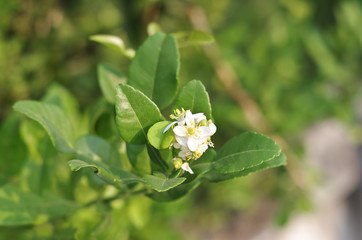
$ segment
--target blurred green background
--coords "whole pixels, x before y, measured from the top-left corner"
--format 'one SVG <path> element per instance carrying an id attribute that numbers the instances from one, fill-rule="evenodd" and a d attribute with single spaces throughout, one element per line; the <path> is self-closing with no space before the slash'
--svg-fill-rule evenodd
<path id="1" fill-rule="evenodd" d="M 0 237 L 7 239 L 50 239 L 58 234 L 58 239 L 71 239 L 76 232 L 77 239 L 156 239 L 207 239 L 210 229 L 224 229 L 232 226 L 236 216 L 241 216 L 246 226 L 256 224 L 255 214 L 261 211 L 271 224 L 284 225 L 292 212 L 314 209 L 307 197 L 308 184 L 314 184 L 313 174 L 302 168 L 299 158 L 303 156 L 302 134 L 308 127 L 322 119 L 334 117 L 347 124 L 358 141 L 361 133 L 353 106 L 357 101 L 361 101 L 362 87 L 362 1 L 292 0 L 224 0 L 170 1 L 144 0 L 134 1 L 122 0 L 94 1 L 26 0 L 0 0 L 0 89 L 1 151 L 0 164 L 1 184 L 8 182 L 26 182 L 22 169 L 27 151 L 23 144 L 15 143 L 23 133 L 17 134 L 20 122 L 8 120 L 20 117 L 13 114 L 11 107 L 15 101 L 23 99 L 41 99 L 56 82 L 69 91 L 79 103 L 79 111 L 83 112 L 101 97 L 97 79 L 97 64 L 103 62 L 111 64 L 127 74 L 129 60 L 109 49 L 88 40 L 92 34 L 113 34 L 121 37 L 127 46 L 137 49 L 147 36 L 147 27 L 150 22 L 157 22 L 165 33 L 189 31 L 197 27 L 191 20 L 195 9 L 204 13 L 220 51 L 220 59 L 231 66 L 240 84 L 259 107 L 271 129 L 289 143 L 289 150 L 294 156 L 291 170 L 279 168 L 219 184 L 205 184 L 187 197 L 172 203 L 156 203 L 143 197 L 115 202 L 115 207 L 104 215 L 104 206 L 93 206 L 82 210 L 67 219 L 55 220 L 38 226 L 0 227 Z M 240 132 L 253 129 L 245 118 L 245 114 L 218 76 L 212 63 L 202 47 L 181 47 L 181 63 L 180 78 L 181 86 L 193 79 L 201 79 L 210 95 L 214 118 L 219 130 L 214 139 L 216 150 L 225 141 Z M 44 158 L 44 164 L 51 168 L 58 165 L 49 162 L 60 159 L 66 165 L 66 156 L 58 154 L 54 157 L 54 150 L 47 150 L 52 159 Z M 309 180 L 306 188 L 300 187 L 290 172 L 300 172 Z M 12 170 L 6 167 L 9 159 L 18 163 Z M 58 175 L 70 175 L 70 170 L 62 165 L 64 173 Z M 43 144 L 49 144 L 49 139 L 44 135 Z M 64 184 L 58 183 L 57 188 L 67 188 Z M 57 179 L 63 176 L 49 176 Z"/>

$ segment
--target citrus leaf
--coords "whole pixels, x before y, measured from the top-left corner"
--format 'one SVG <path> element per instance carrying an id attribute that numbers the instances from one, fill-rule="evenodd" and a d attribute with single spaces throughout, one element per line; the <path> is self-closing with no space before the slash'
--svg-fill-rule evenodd
<path id="1" fill-rule="evenodd" d="M 175 97 L 178 86 L 179 55 L 174 37 L 161 33 L 156 33 L 149 37 L 137 51 L 135 56 L 131 63 L 129 71 L 128 84 L 141 91 L 159 106 L 161 109 L 169 105 L 174 97 Z"/>
<path id="2" fill-rule="evenodd" d="M 146 175 L 143 177 L 145 182 L 154 189 L 159 192 L 164 192 L 169 190 L 179 185 L 185 181 L 187 179 L 185 178 L 173 178 L 169 179 L 151 175 Z"/>
<path id="3" fill-rule="evenodd" d="M 162 121 L 153 125 L 149 130 L 147 136 L 149 141 L 152 146 L 158 149 L 164 149 L 168 148 L 174 139 L 174 134 L 171 128 L 167 132 L 163 133 L 164 129 L 172 122 L 168 121 Z"/>
<path id="4" fill-rule="evenodd" d="M 146 96 L 140 91 L 133 88 L 133 87 L 123 84 L 119 84 L 116 89 L 117 94 L 116 101 L 116 123 L 121 137 L 127 142 L 139 144 L 143 144 L 147 142 L 147 132 L 150 127 L 155 123 L 164 120 L 159 110 L 155 104 Z"/>
<path id="5" fill-rule="evenodd" d="M 98 81 L 103 95 L 106 99 L 109 102 L 113 104 L 115 103 L 116 90 L 116 86 L 120 83 L 126 83 L 126 77 L 122 74 L 115 68 L 108 64 L 106 64 L 102 63 L 104 64 L 99 64 L 97 69 Z"/>
<path id="6" fill-rule="evenodd" d="M 264 162 L 272 159 L 280 154 L 281 150 L 280 146 L 277 145 L 274 140 L 261 134 L 256 133 L 252 132 L 247 132 L 233 138 L 226 143 L 219 151 L 215 159 L 214 166 L 214 170 L 221 173 L 228 173 L 239 172 L 243 170 L 260 164 Z"/>
<path id="7" fill-rule="evenodd" d="M 37 101 L 27 100 L 17 102 L 13 107 L 15 110 L 24 114 L 30 118 L 40 123 L 44 127 L 48 134 L 54 146 L 60 151 L 64 153 L 74 153 L 73 146 L 73 131 L 70 120 L 66 116 L 62 109 L 55 105 L 47 103 Z"/>
<path id="8" fill-rule="evenodd" d="M 193 113 L 204 113 L 207 119 L 211 119 L 212 115 L 211 106 L 209 99 L 208 93 L 207 93 L 205 88 L 201 81 L 196 80 L 192 80 L 184 86 L 181 90 L 179 95 L 174 104 L 173 109 L 179 109 L 184 108 L 185 110 L 189 110 Z"/>
<path id="9" fill-rule="evenodd" d="M 116 36 L 110 35 L 92 35 L 91 37 L 90 35 L 90 40 L 100 43 L 113 49 L 120 53 L 129 58 L 133 58 L 135 54 L 135 53 L 133 49 L 126 49 L 126 48 L 122 39 Z"/>

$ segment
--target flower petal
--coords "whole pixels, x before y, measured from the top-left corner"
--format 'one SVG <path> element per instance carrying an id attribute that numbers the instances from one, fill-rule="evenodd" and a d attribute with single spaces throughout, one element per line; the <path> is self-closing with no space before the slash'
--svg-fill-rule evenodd
<path id="1" fill-rule="evenodd" d="M 197 114 L 193 114 L 194 122 L 195 120 L 196 125 L 200 123 L 199 122 L 205 119 L 206 121 L 206 115 L 205 117 L 204 113 L 195 113 Z"/>
<path id="2" fill-rule="evenodd" d="M 192 170 L 187 162 L 186 162 L 182 164 L 181 168 L 186 171 L 190 173 L 190 174 L 194 174 Z"/>
<path id="3" fill-rule="evenodd" d="M 191 137 L 190 136 L 187 140 L 187 145 L 190 150 L 191 151 L 193 152 L 197 150 L 199 143 L 197 140 Z"/>
<path id="4" fill-rule="evenodd" d="M 181 137 L 176 135 L 175 138 L 176 140 L 179 144 L 180 145 L 183 147 L 187 147 L 187 143 L 188 139 L 187 137 Z"/>
<path id="5" fill-rule="evenodd" d="M 173 129 L 173 133 L 174 132 L 176 136 L 180 136 L 182 137 L 187 135 L 187 131 L 185 127 L 183 126 L 177 126 Z"/>
<path id="6" fill-rule="evenodd" d="M 206 126 L 202 126 L 198 128 L 200 138 L 201 137 L 208 137 L 212 135 L 211 133 L 210 135 L 211 130 L 210 127 Z"/>
<path id="7" fill-rule="evenodd" d="M 210 131 L 210 136 L 211 136 L 215 133 L 217 129 L 215 124 L 214 123 L 210 123 L 209 125 Z"/>
<path id="8" fill-rule="evenodd" d="M 190 110 L 187 110 L 186 112 L 186 116 L 185 118 L 187 127 L 189 128 L 190 127 L 195 127 L 195 124 L 193 116 Z"/>
<path id="9" fill-rule="evenodd" d="M 168 126 L 164 129 L 163 134 L 167 132 L 171 127 L 172 126 L 178 122 L 173 122 L 168 125 L 166 125 Z"/>

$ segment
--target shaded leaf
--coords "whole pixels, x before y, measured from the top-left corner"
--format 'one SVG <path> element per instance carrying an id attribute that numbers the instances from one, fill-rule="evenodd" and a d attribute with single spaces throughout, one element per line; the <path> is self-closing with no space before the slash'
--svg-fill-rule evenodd
<path id="1" fill-rule="evenodd" d="M 112 66 L 108 64 L 102 63 L 104 64 L 99 64 L 97 69 L 98 81 L 103 95 L 106 99 L 109 102 L 113 104 L 115 103 L 116 91 L 116 86 L 120 83 L 126 84 L 126 77 L 122 74 L 115 68 Z"/>
<path id="2" fill-rule="evenodd" d="M 141 175 L 149 174 L 151 173 L 150 158 L 147 152 L 146 146 L 144 145 L 135 144 L 127 143 L 126 145 L 127 155 L 130 162 L 133 168 L 137 170 Z"/>
<path id="3" fill-rule="evenodd" d="M 150 127 L 155 123 L 159 121 L 164 120 L 159 110 L 155 104 L 146 96 L 141 92 L 128 85 L 121 84 L 116 87 L 117 94 L 116 101 L 116 123 L 121 137 L 127 142 L 139 144 L 143 144 L 147 142 L 147 132 Z"/>
<path id="4" fill-rule="evenodd" d="M 212 115 L 211 106 L 209 99 L 208 93 L 207 93 L 205 88 L 201 81 L 195 80 L 191 80 L 193 81 L 188 82 L 181 90 L 178 97 L 175 102 L 173 109 L 179 109 L 183 108 L 186 110 L 191 110 L 192 113 L 204 113 L 207 118 L 207 119 L 211 119 Z"/>
<path id="5" fill-rule="evenodd" d="M 174 37 L 161 33 L 156 33 L 148 38 L 138 50 L 137 49 L 136 55 L 131 64 L 129 71 L 128 84 L 141 91 L 159 106 L 161 109 L 169 105 L 174 97 L 175 97 L 178 86 L 179 55 Z"/>
<path id="6" fill-rule="evenodd" d="M 181 47 L 190 46 L 194 46 L 201 45 L 214 42 L 214 39 L 212 35 L 203 31 L 199 30 L 194 30 L 190 32 L 178 32 L 171 35 L 175 36 L 180 46 Z"/>
<path id="7" fill-rule="evenodd" d="M 143 178 L 148 185 L 149 185 L 154 189 L 159 192 L 162 192 L 167 191 L 179 185 L 185 181 L 187 179 L 185 178 L 173 178 L 169 179 L 151 175 L 145 175 Z"/>
<path id="8" fill-rule="evenodd" d="M 45 129 L 49 135 L 52 142 L 57 149 L 58 150 L 64 153 L 73 153 L 73 130 L 70 121 L 66 116 L 64 112 L 58 106 L 51 104 L 37 101 L 25 100 L 17 102 L 13 107 L 15 110 L 22 113 L 36 121 L 40 123 Z"/>
<path id="9" fill-rule="evenodd" d="M 94 173 L 98 175 L 102 180 L 119 188 L 123 188 L 125 186 L 122 184 L 128 184 L 138 182 L 142 182 L 142 179 L 131 173 L 118 169 L 111 169 L 106 165 L 100 162 L 96 162 L 89 160 L 83 160 L 85 161 L 74 159 L 76 160 L 70 160 L 68 163 L 72 171 L 77 171 L 83 168 L 92 168 L 94 169 Z"/>

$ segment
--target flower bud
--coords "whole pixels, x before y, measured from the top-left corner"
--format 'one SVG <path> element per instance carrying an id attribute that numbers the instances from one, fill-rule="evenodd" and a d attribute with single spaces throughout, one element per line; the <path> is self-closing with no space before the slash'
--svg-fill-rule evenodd
<path id="1" fill-rule="evenodd" d="M 178 158 L 174 158 L 173 161 L 174 166 L 176 169 L 180 169 L 183 163 L 182 159 Z"/>

